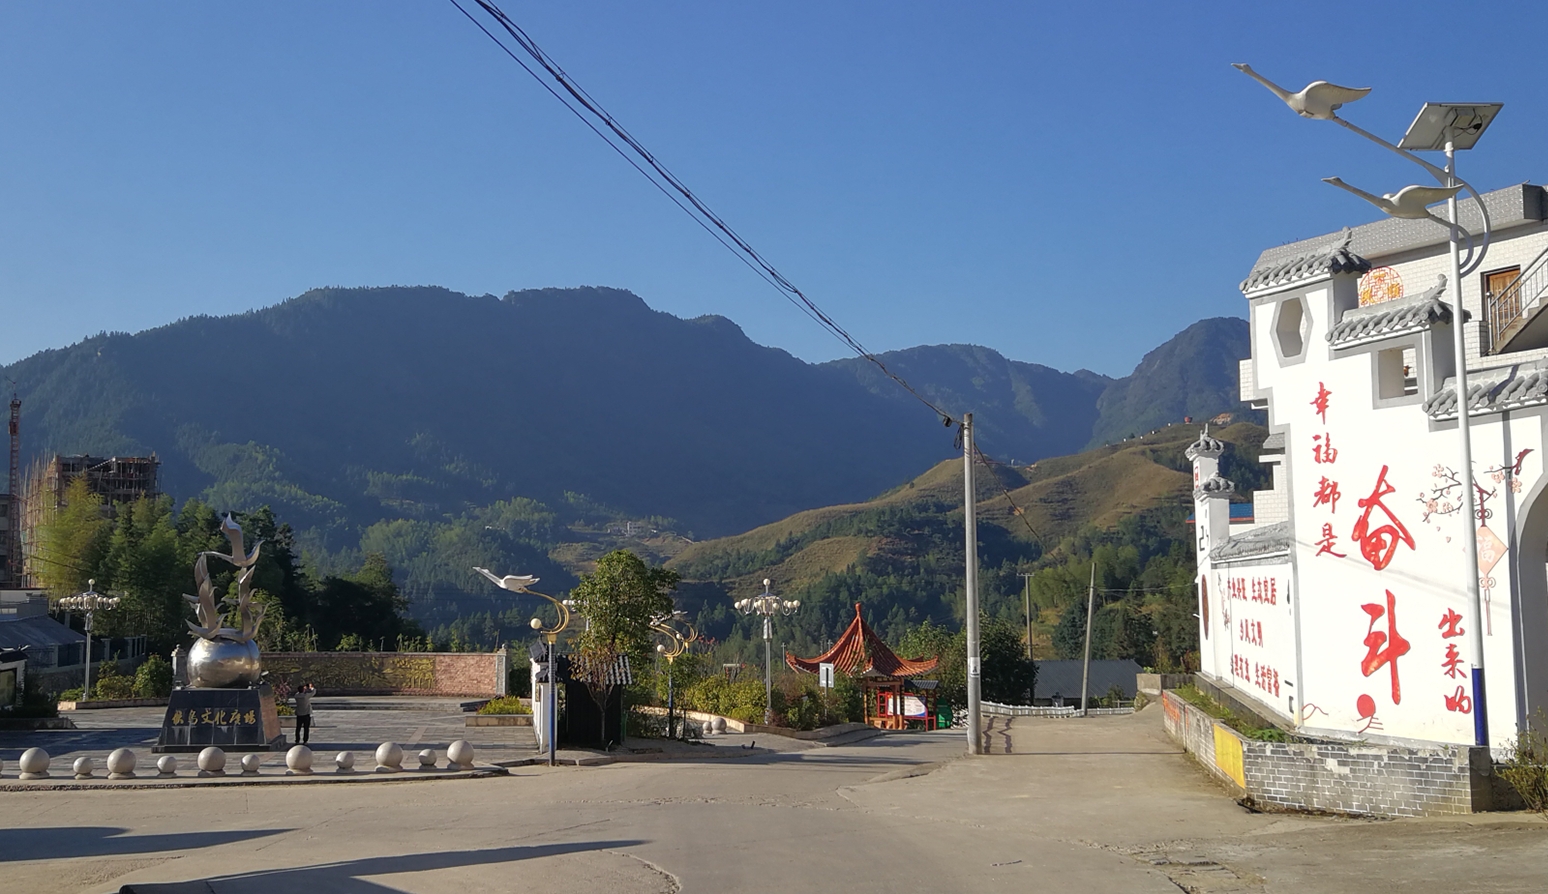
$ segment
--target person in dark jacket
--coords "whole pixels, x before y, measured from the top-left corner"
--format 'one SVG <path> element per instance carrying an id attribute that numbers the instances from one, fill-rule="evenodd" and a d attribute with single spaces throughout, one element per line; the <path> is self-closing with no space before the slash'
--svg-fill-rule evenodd
<path id="1" fill-rule="evenodd" d="M 303 684 L 293 695 L 296 720 L 296 743 L 301 744 L 309 743 L 312 715 L 311 701 L 315 693 L 315 686 L 309 682 Z"/>

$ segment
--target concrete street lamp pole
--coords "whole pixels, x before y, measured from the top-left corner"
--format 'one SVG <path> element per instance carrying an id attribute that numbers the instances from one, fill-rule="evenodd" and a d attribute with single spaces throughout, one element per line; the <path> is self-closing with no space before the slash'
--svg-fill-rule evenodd
<path id="1" fill-rule="evenodd" d="M 765 648 L 766 668 L 766 705 L 764 715 L 765 724 L 772 724 L 772 619 L 775 614 L 792 615 L 800 608 L 800 600 L 782 600 L 771 593 L 771 579 L 764 579 L 765 592 L 756 597 L 741 599 L 734 606 L 745 614 L 756 614 L 762 618 L 762 631 Z"/>
<path id="2" fill-rule="evenodd" d="M 977 586 L 978 565 L 976 521 L 976 490 L 974 468 L 973 414 L 967 412 L 963 417 L 961 433 L 964 453 L 965 565 L 965 595 L 967 667 L 967 719 L 968 753 L 973 755 L 982 754 L 981 725 L 981 686 L 979 604 Z"/>

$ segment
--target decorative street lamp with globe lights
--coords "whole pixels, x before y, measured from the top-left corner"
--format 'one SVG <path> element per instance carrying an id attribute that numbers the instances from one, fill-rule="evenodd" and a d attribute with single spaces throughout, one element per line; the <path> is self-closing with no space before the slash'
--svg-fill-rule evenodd
<path id="1" fill-rule="evenodd" d="M 58 602 L 58 606 L 66 610 L 83 612 L 85 616 L 84 632 L 86 637 L 85 676 L 82 692 L 82 700 L 90 699 L 91 665 L 91 645 L 94 613 L 99 610 L 113 610 L 120 604 L 120 597 L 99 594 L 94 589 L 95 580 L 88 580 L 88 591 L 76 595 L 63 597 Z"/>
<path id="2" fill-rule="evenodd" d="M 1294 94 L 1255 72 L 1248 64 L 1233 65 L 1268 88 L 1302 118 L 1330 121 L 1422 167 L 1438 181 L 1438 188 L 1412 185 L 1380 197 L 1350 186 L 1338 178 L 1326 178 L 1326 182 L 1366 199 L 1392 218 L 1427 219 L 1448 228 L 1450 236 L 1450 291 L 1453 296 L 1453 341 L 1461 470 L 1471 476 L 1470 404 L 1463 323 L 1462 278 L 1481 267 L 1492 235 L 1488 208 L 1476 189 L 1456 175 L 1455 151 L 1472 148 L 1504 104 L 1500 103 L 1425 103 L 1397 146 L 1339 117 L 1337 111 L 1345 104 L 1361 99 L 1370 92 L 1369 88 L 1346 88 L 1318 80 Z M 1474 704 L 1475 745 L 1489 745 L 1487 721 L 1482 624 L 1474 622 L 1470 642 L 1474 663 L 1471 676 Z M 1484 617 L 1478 569 L 1477 540 L 1471 527 L 1477 517 L 1473 487 L 1462 487 L 1467 528 L 1463 540 L 1467 565 L 1467 586 L 1475 618 Z M 1459 223 L 1457 194 L 1465 190 L 1478 207 L 1482 223 L 1481 241 L 1475 245 L 1472 234 Z M 1409 150 L 1445 152 L 1446 166 L 1442 168 L 1415 155 Z M 1447 202 L 1448 215 L 1445 220 L 1430 212 L 1428 205 L 1443 200 Z"/>
<path id="3" fill-rule="evenodd" d="M 800 600 L 782 600 L 770 592 L 771 579 L 764 579 L 765 592 L 755 597 L 745 598 L 736 602 L 734 606 L 745 614 L 762 616 L 762 630 L 765 647 L 766 667 L 766 695 L 765 724 L 772 723 L 772 659 L 771 655 L 772 619 L 776 614 L 787 616 L 794 614 L 800 607 Z"/>

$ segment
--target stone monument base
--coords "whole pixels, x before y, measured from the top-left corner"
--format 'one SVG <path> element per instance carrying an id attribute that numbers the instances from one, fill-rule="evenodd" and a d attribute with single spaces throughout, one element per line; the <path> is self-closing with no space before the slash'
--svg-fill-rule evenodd
<path id="1" fill-rule="evenodd" d="M 251 687 L 227 689 L 183 687 L 172 691 L 158 742 L 152 749 L 152 753 L 191 753 L 213 745 L 229 752 L 247 752 L 285 750 L 287 742 L 280 725 L 272 687 L 266 683 Z"/>

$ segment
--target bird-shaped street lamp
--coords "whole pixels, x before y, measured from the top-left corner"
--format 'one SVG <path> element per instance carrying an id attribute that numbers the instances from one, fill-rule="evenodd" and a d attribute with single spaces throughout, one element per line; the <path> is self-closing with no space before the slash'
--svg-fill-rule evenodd
<path id="1" fill-rule="evenodd" d="M 669 614 L 659 615 L 650 620 L 649 625 L 652 630 L 668 638 L 667 643 L 657 643 L 656 652 L 667 661 L 668 665 L 668 727 L 667 732 L 668 738 L 675 738 L 674 689 L 673 670 L 675 659 L 683 655 L 698 637 L 693 626 L 686 622 L 686 612 L 674 611 Z M 686 632 L 678 627 L 678 623 L 686 628 Z"/>
<path id="2" fill-rule="evenodd" d="M 1392 144 L 1335 114 L 1345 104 L 1365 97 L 1369 88 L 1343 88 L 1320 80 L 1293 94 L 1258 74 L 1248 64 L 1233 65 L 1268 89 L 1304 118 L 1332 121 L 1424 168 L 1438 181 L 1439 187 L 1410 185 L 1394 193 L 1378 195 L 1353 187 L 1335 176 L 1324 181 L 1361 197 L 1393 218 L 1430 220 L 1449 229 L 1450 249 L 1453 320 L 1452 327 L 1461 470 L 1472 469 L 1470 423 L 1462 290 L 1465 276 L 1480 268 L 1487 253 L 1492 230 L 1488 210 L 1478 191 L 1456 174 L 1455 151 L 1472 148 L 1504 104 L 1498 103 L 1425 103 L 1398 145 Z M 1480 747 L 1489 745 L 1482 631 L 1483 607 L 1478 569 L 1478 541 L 1470 527 L 1476 516 L 1474 488 L 1463 487 L 1466 582 L 1476 620 L 1470 626 L 1471 675 L 1475 742 Z M 1465 190 L 1477 206 L 1482 223 L 1481 241 L 1475 246 L 1471 232 L 1459 224 L 1457 195 Z M 1446 160 L 1444 169 L 1416 155 L 1414 151 L 1444 151 Z M 1431 204 L 1446 201 L 1448 214 L 1443 219 L 1430 210 Z M 1467 242 L 1465 258 L 1462 243 Z"/>
<path id="3" fill-rule="evenodd" d="M 499 576 L 484 568 L 475 566 L 474 570 L 501 588 L 516 593 L 524 593 L 541 597 L 554 605 L 558 614 L 557 623 L 549 628 L 540 618 L 534 617 L 530 622 L 532 629 L 538 633 L 546 645 L 548 676 L 547 684 L 548 692 L 544 699 L 545 729 L 544 736 L 546 740 L 550 767 L 556 763 L 557 713 L 556 680 L 557 676 L 554 660 L 554 646 L 560 633 L 564 631 L 569 624 L 571 613 L 565 601 L 531 589 L 541 579 L 530 575 L 511 575 Z"/>
<path id="4" fill-rule="evenodd" d="M 1245 63 L 1234 63 L 1233 66 L 1262 84 L 1277 96 L 1299 115 L 1306 118 L 1318 120 L 1334 120 L 1335 112 L 1345 104 L 1361 99 L 1369 93 L 1371 88 L 1352 88 L 1335 85 L 1325 81 L 1314 81 L 1299 92 L 1293 93 L 1268 80 Z"/>
<path id="5" fill-rule="evenodd" d="M 95 580 L 88 580 L 88 590 L 77 595 L 62 597 L 58 602 L 59 607 L 68 611 L 78 611 L 84 613 L 84 630 L 86 638 L 85 674 L 81 700 L 89 699 L 91 694 L 91 647 L 94 613 L 99 610 L 113 610 L 119 605 L 120 597 L 99 594 L 94 590 Z"/>
<path id="6" fill-rule="evenodd" d="M 766 697 L 765 724 L 772 723 L 772 662 L 771 653 L 772 619 L 775 614 L 788 616 L 794 614 L 800 607 L 800 600 L 783 600 L 771 593 L 771 579 L 763 579 L 764 592 L 756 597 L 745 598 L 736 602 L 734 606 L 745 614 L 762 616 L 762 628 L 766 660 Z"/>
<path id="7" fill-rule="evenodd" d="M 1324 178 L 1325 182 L 1361 197 L 1392 217 L 1406 219 L 1428 219 L 1449 228 L 1450 224 L 1430 211 L 1429 206 L 1455 197 L 1462 187 L 1458 185 L 1446 187 L 1430 187 L 1418 185 L 1407 186 L 1397 192 L 1378 196 L 1348 184 L 1338 177 Z"/>

